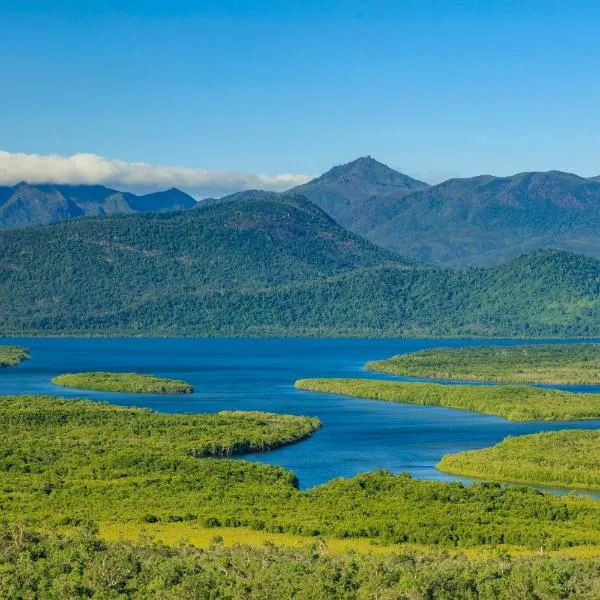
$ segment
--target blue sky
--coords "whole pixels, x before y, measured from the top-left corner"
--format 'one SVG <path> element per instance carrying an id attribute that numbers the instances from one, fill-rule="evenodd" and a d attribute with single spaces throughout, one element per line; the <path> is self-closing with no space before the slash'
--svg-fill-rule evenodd
<path id="1" fill-rule="evenodd" d="M 477 1 L 389 0 L 321 2 L 250 1 L 142 2 L 87 2 L 4 0 L 0 5 L 0 150 L 9 153 L 70 155 L 87 152 L 114 159 L 229 172 L 314 174 L 367 153 L 404 172 L 430 180 L 487 173 L 503 175 L 526 170 L 564 169 L 586 176 L 600 174 L 600 3 L 593 1 Z"/>

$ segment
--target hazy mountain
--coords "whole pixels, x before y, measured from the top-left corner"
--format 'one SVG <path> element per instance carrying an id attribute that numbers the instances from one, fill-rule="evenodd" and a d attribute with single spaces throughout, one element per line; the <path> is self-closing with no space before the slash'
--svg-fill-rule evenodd
<path id="1" fill-rule="evenodd" d="M 558 251 L 541 251 L 493 269 L 456 270 L 408 264 L 394 255 L 343 229 L 321 210 L 298 194 L 247 193 L 226 202 L 182 212 L 130 214 L 104 218 L 78 219 L 40 227 L 0 231 L 0 334 L 54 333 L 129 333 L 198 335 L 557 335 L 600 335 L 600 261 Z"/>
<path id="2" fill-rule="evenodd" d="M 293 190 L 304 195 L 330 215 L 340 224 L 358 233 L 368 232 L 375 224 L 385 221 L 388 206 L 411 192 L 428 188 L 428 184 L 406 176 L 368 156 L 359 158 L 349 163 L 335 167 L 319 177 Z"/>
<path id="3" fill-rule="evenodd" d="M 386 221 L 369 229 L 367 235 L 372 241 L 424 261 L 453 265 L 495 265 L 524 252 L 542 248 L 556 248 L 600 257 L 600 183 L 568 173 L 552 171 L 519 174 L 509 177 L 480 176 L 468 179 L 453 179 L 405 197 L 390 208 Z"/>
<path id="4" fill-rule="evenodd" d="M 33 185 L 22 183 L 12 187 L 0 187 L 0 228 L 7 228 L 46 224 L 83 216 L 95 216 L 148 211 L 159 211 L 181 210 L 193 207 L 196 203 L 192 197 L 179 190 L 175 189 L 143 195 L 121 192 L 99 185 Z"/>

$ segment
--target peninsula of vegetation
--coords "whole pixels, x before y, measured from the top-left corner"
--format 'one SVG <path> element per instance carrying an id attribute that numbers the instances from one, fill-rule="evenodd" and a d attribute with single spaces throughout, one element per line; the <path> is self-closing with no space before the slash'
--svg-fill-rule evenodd
<path id="1" fill-rule="evenodd" d="M 150 394 L 184 394 L 193 392 L 193 387 L 185 381 L 135 373 L 89 372 L 85 373 L 66 374 L 53 378 L 52 383 L 59 386 L 76 389 L 113 392 Z"/>
<path id="2" fill-rule="evenodd" d="M 600 384 L 600 344 L 544 344 L 540 345 L 494 346 L 426 349 L 418 352 L 398 355 L 386 360 L 369 361 L 366 365 L 367 370 L 405 376 L 452 380 L 464 380 L 498 382 L 563 384 Z"/>
<path id="3" fill-rule="evenodd" d="M 14 366 L 25 360 L 30 358 L 29 354 L 26 348 L 9 345 L 0 345 L 0 367 L 5 367 Z"/>
<path id="4" fill-rule="evenodd" d="M 437 466 L 440 470 L 450 473 L 496 481 L 523 483 L 555 487 L 563 487 L 585 489 L 600 489 L 600 430 L 565 430 L 507 438 L 498 444 L 488 448 L 444 456 Z"/>
<path id="5" fill-rule="evenodd" d="M 147 524 L 158 523 L 166 527 L 192 522 L 205 527 L 242 527 L 303 536 L 370 539 L 385 544 L 406 543 L 465 548 L 482 546 L 555 550 L 577 546 L 600 548 L 600 503 L 580 498 L 561 498 L 526 489 L 484 483 L 471 485 L 416 480 L 405 474 L 396 476 L 384 471 L 363 474 L 351 479 L 338 479 L 304 492 L 298 489 L 295 476 L 282 468 L 259 463 L 211 457 L 272 448 L 303 439 L 319 427 L 318 420 L 305 417 L 233 412 L 187 415 L 165 414 L 86 401 L 34 396 L 0 397 L 0 428 L 3 433 L 3 451 L 0 455 L 0 506 L 5 523 L 27 522 L 44 530 L 62 526 L 71 528 L 94 521 L 102 527 L 106 524 L 126 524 L 140 532 Z"/>
<path id="6" fill-rule="evenodd" d="M 503 417 L 513 421 L 531 421 L 588 420 L 600 418 L 600 394 L 587 394 L 526 386 L 445 385 L 436 383 L 424 383 L 352 378 L 299 379 L 295 385 L 297 389 L 384 401 L 444 407 Z"/>

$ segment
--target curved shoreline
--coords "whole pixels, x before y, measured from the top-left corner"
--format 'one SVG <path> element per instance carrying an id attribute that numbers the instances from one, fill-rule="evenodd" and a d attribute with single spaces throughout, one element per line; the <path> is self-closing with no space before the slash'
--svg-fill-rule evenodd
<path id="1" fill-rule="evenodd" d="M 600 394 L 575 393 L 561 390 L 524 386 L 490 385 L 492 386 L 412 382 L 371 379 L 349 378 L 298 379 L 295 383 L 296 389 L 372 400 L 441 407 L 500 417 L 513 421 L 579 421 L 600 419 Z"/>

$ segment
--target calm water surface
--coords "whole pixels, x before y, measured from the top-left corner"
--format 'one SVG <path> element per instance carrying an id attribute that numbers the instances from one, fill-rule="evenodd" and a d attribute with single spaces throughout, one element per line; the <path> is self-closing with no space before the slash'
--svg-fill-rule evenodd
<path id="1" fill-rule="evenodd" d="M 570 428 L 598 428 L 600 421 L 511 423 L 503 419 L 443 408 L 397 404 L 296 391 L 293 386 L 295 379 L 317 377 L 387 377 L 363 371 L 365 361 L 436 346 L 490 345 L 490 340 L 365 340 L 287 339 L 5 339 L 0 342 L 24 345 L 31 350 L 32 359 L 18 366 L 0 370 L 0 395 L 32 393 L 106 400 L 116 404 L 144 406 L 161 411 L 177 413 L 228 410 L 258 410 L 320 417 L 323 427 L 313 437 L 296 444 L 266 453 L 246 455 L 246 459 L 280 465 L 295 472 L 304 489 L 340 476 L 349 477 L 361 472 L 382 468 L 398 473 L 406 471 L 419 478 L 445 480 L 458 479 L 435 470 L 435 465 L 444 454 L 493 445 L 507 436 Z M 52 385 L 49 380 L 57 374 L 81 371 L 132 371 L 184 379 L 192 384 L 196 391 L 190 395 L 159 396 L 66 390 Z M 562 386 L 575 391 L 600 391 L 600 386 Z M 519 344 L 517 340 L 494 340 L 494 344 Z"/>

